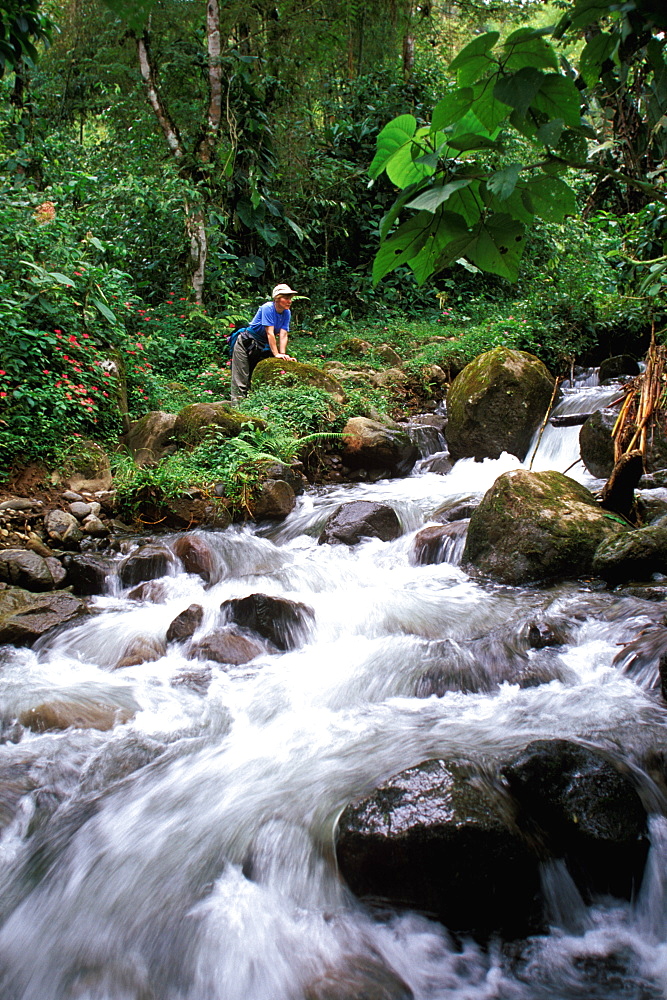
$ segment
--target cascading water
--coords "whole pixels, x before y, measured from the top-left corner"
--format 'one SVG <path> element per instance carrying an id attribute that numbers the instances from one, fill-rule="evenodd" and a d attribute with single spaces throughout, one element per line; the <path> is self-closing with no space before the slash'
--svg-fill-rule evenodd
<path id="1" fill-rule="evenodd" d="M 485 762 L 521 748 L 534 738 L 576 738 L 663 726 L 664 713 L 646 690 L 613 664 L 619 646 L 652 620 L 645 602 L 562 584 L 551 589 L 481 588 L 453 562 L 417 567 L 410 559 L 413 538 L 437 508 L 480 495 L 501 472 L 520 464 L 509 455 L 494 462 L 461 461 L 445 476 L 427 473 L 396 481 L 312 490 L 280 526 L 197 533 L 212 555 L 213 581 L 178 572 L 159 581 L 159 602 L 132 599 L 115 587 L 94 602 L 97 614 L 28 650 L 3 649 L 0 680 L 4 720 L 45 702 L 110 705 L 134 717 L 109 731 L 72 729 L 59 733 L 28 734 L 2 750 L 0 997 L 6 1000 L 302 1000 L 323 971 L 358 965 L 394 969 L 419 1000 L 625 1000 L 667 996 L 667 919 L 665 869 L 667 830 L 657 790 L 652 791 L 651 850 L 642 889 L 633 904 L 608 899 L 586 906 L 562 862 L 545 862 L 541 883 L 553 931 L 524 944 L 519 953 L 451 939 L 443 927 L 415 913 L 383 913 L 381 920 L 354 899 L 336 874 L 332 853 L 335 824 L 344 806 L 393 774 L 432 757 Z M 303 603 L 314 609 L 315 621 L 305 646 L 286 652 L 268 652 L 239 667 L 186 659 L 183 646 L 172 642 L 158 658 L 114 671 L 132 641 L 163 643 L 171 621 L 193 603 L 205 611 L 194 639 L 212 631 L 221 602 L 258 592 Z M 532 688 L 503 683 L 489 691 L 447 690 L 439 697 L 416 697 L 433 662 L 435 643 L 481 643 L 494 661 L 494 642 L 517 633 L 537 614 L 567 622 L 569 643 L 558 650 L 558 679 Z M 396 509 L 405 533 L 394 542 L 364 541 L 353 548 L 316 544 L 323 521 L 343 500 L 382 499 Z M 547 428 L 532 467 L 565 469 L 578 456 L 570 430 Z M 577 405 L 592 409 L 609 401 L 609 391 L 599 390 Z M 591 479 L 578 465 L 569 474 Z"/>

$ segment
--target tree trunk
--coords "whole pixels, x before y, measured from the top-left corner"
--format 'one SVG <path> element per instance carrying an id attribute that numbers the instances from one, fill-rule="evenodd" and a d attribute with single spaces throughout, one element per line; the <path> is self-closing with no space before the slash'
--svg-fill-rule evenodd
<path id="1" fill-rule="evenodd" d="M 190 242 L 190 280 L 193 290 L 196 303 L 202 305 L 208 249 L 208 244 L 206 226 L 206 217 L 204 208 L 195 208 L 186 204 L 186 229 Z"/>

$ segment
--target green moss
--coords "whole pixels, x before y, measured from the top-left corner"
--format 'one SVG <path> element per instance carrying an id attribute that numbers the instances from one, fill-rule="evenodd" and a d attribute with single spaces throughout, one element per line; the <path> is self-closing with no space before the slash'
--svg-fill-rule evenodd
<path id="1" fill-rule="evenodd" d="M 238 435 L 244 426 L 249 424 L 261 429 L 265 426 L 263 421 L 233 409 L 227 403 L 194 403 L 183 408 L 178 414 L 173 431 L 176 441 L 182 444 L 195 445 L 202 441 L 210 427 L 215 427 L 221 430 L 225 437 L 234 437 Z"/>
<path id="2" fill-rule="evenodd" d="M 332 375 L 313 365 L 294 361 L 288 361 L 275 358 L 269 358 L 260 362 L 254 371 L 252 380 L 253 388 L 281 383 L 289 385 L 311 385 L 325 390 L 335 396 L 339 401 L 344 402 L 346 397 L 343 387 Z"/>

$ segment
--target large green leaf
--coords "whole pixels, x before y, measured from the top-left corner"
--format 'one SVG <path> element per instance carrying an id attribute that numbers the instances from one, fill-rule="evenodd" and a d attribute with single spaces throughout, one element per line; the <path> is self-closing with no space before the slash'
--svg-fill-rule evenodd
<path id="1" fill-rule="evenodd" d="M 470 108 L 474 99 L 474 92 L 471 87 L 461 88 L 446 95 L 436 106 L 433 111 L 431 125 L 431 131 L 438 131 L 457 123 Z"/>
<path id="2" fill-rule="evenodd" d="M 554 148 L 560 140 L 564 127 L 564 122 L 562 118 L 560 119 L 554 119 L 545 123 L 538 128 L 536 133 L 537 137 L 544 146 Z"/>
<path id="3" fill-rule="evenodd" d="M 576 214 L 576 201 L 574 192 L 561 178 L 542 174 L 529 180 L 527 186 L 535 214 L 549 222 L 562 222 L 566 216 Z"/>
<path id="4" fill-rule="evenodd" d="M 459 84 L 464 87 L 468 86 L 480 78 L 494 63 L 489 52 L 494 47 L 500 36 L 498 32 L 492 31 L 484 34 L 474 39 L 459 52 L 450 65 L 450 69 L 456 71 Z"/>
<path id="5" fill-rule="evenodd" d="M 437 269 L 437 262 L 444 252 L 447 244 L 459 239 L 467 233 L 467 227 L 461 216 L 448 211 L 441 211 L 418 254 L 411 258 L 408 263 L 415 276 L 417 283 L 421 286 Z"/>
<path id="6" fill-rule="evenodd" d="M 106 6 L 119 16 L 133 31 L 141 32 L 146 24 L 150 11 L 154 4 L 155 0 L 103 0 Z"/>
<path id="7" fill-rule="evenodd" d="M 417 182 L 434 173 L 435 167 L 422 155 L 429 150 L 424 144 L 430 135 L 429 129 L 425 127 L 418 130 L 412 138 L 396 150 L 392 156 L 386 161 L 385 168 L 387 174 L 390 179 L 397 187 L 402 188 Z"/>
<path id="8" fill-rule="evenodd" d="M 493 138 L 497 133 L 498 126 L 507 118 L 511 111 L 510 107 L 495 96 L 495 83 L 498 78 L 494 75 L 485 80 L 479 81 L 473 89 L 475 99 L 471 111 Z M 468 131 L 481 131 L 473 126 Z"/>
<path id="9" fill-rule="evenodd" d="M 448 139 L 448 145 L 453 149 L 462 152 L 483 149 L 501 149 L 500 144 L 492 139 L 488 136 L 468 132 Z"/>
<path id="10" fill-rule="evenodd" d="M 525 116 L 545 81 L 546 75 L 536 68 L 526 67 L 511 75 L 499 79 L 494 88 L 494 96 L 505 104 L 517 110 L 520 115 Z"/>
<path id="11" fill-rule="evenodd" d="M 376 142 L 377 151 L 368 171 L 370 176 L 376 178 L 385 168 L 388 160 L 404 145 L 409 144 L 417 129 L 417 123 L 415 117 L 407 114 L 396 117 L 385 126 L 378 135 Z"/>
<path id="12" fill-rule="evenodd" d="M 584 48 L 579 61 L 579 71 L 588 87 L 592 87 L 599 79 L 601 67 L 604 62 L 611 58 L 618 44 L 618 39 L 607 33 L 602 32 L 592 37 Z"/>
<path id="13" fill-rule="evenodd" d="M 472 262 L 485 271 L 489 271 L 512 280 L 516 280 L 520 261 L 525 243 L 524 228 L 521 223 L 506 213 L 492 215 L 489 219 L 481 220 L 476 229 L 476 238 L 474 243 L 465 254 Z"/>
<path id="14" fill-rule="evenodd" d="M 388 273 L 400 265 L 408 261 L 418 253 L 424 245 L 434 224 L 434 216 L 427 212 L 421 212 L 401 225 L 398 230 L 382 243 L 377 253 L 373 264 L 372 277 L 374 285 Z"/>
<path id="15" fill-rule="evenodd" d="M 578 127 L 581 119 L 580 112 L 580 94 L 572 80 L 560 74 L 550 74 L 545 77 L 541 88 L 533 102 L 533 107 L 545 113 L 549 119 L 562 118 L 566 124 L 572 127 Z"/>
<path id="16" fill-rule="evenodd" d="M 522 167 L 521 163 L 514 163 L 501 170 L 494 172 L 486 181 L 488 189 L 500 200 L 504 201 L 512 194 L 515 189 Z"/>
<path id="17" fill-rule="evenodd" d="M 92 298 L 93 303 L 101 314 L 103 316 L 111 323 L 115 325 L 117 322 L 117 318 L 110 308 L 102 301 L 96 298 Z"/>
<path id="18" fill-rule="evenodd" d="M 469 227 L 474 226 L 480 218 L 484 207 L 480 194 L 480 185 L 479 181 L 473 181 L 470 185 L 464 188 L 460 188 L 451 195 L 448 201 L 447 207 L 451 212 L 455 212 L 463 218 Z"/>
<path id="19" fill-rule="evenodd" d="M 500 214 L 507 213 L 520 222 L 528 229 L 532 224 L 535 215 L 531 199 L 524 181 L 520 179 L 515 188 L 506 198 L 502 199 L 489 190 L 488 185 L 482 191 L 487 211 Z"/>
<path id="20" fill-rule="evenodd" d="M 531 67 L 558 70 L 559 66 L 558 56 L 553 48 L 542 36 L 551 30 L 548 28 L 542 29 L 520 28 L 509 35 L 504 44 L 506 56 L 503 62 L 505 71 L 517 71 L 525 67 Z"/>
<path id="21" fill-rule="evenodd" d="M 461 178 L 449 182 L 446 184 L 432 187 L 407 204 L 405 207 L 434 212 L 457 191 L 467 186 L 472 182 L 472 178 Z"/>
<path id="22" fill-rule="evenodd" d="M 406 203 L 414 193 L 420 189 L 420 185 L 412 184 L 404 189 L 394 203 L 381 220 L 380 229 L 380 238 L 385 239 Z"/>

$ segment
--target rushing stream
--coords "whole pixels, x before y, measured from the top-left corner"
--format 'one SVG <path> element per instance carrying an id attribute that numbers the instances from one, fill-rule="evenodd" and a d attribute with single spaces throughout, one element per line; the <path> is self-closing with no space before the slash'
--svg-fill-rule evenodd
<path id="1" fill-rule="evenodd" d="M 99 613 L 29 649 L 0 650 L 0 697 L 5 720 L 50 699 L 84 704 L 100 700 L 137 714 L 108 732 L 78 729 L 25 736 L 0 748 L 0 779 L 14 792 L 15 811 L 0 838 L 0 1000 L 302 1000 L 314 978 L 355 958 L 380 960 L 401 976 L 419 1000 L 643 1000 L 667 996 L 667 826 L 658 789 L 652 793 L 651 851 L 643 886 L 632 904 L 608 899 L 586 907 L 563 866 L 544 865 L 543 884 L 553 930 L 523 945 L 519 960 L 500 945 L 453 940 L 442 926 L 414 913 L 374 913 L 354 899 L 336 874 L 333 852 L 334 827 L 343 807 L 394 773 L 431 757 L 492 761 L 538 737 L 604 738 L 611 732 L 661 729 L 665 714 L 654 696 L 612 664 L 619 647 L 648 622 L 646 602 L 568 583 L 544 589 L 483 588 L 457 566 L 461 548 L 440 565 L 416 566 L 409 559 L 414 536 L 437 508 L 481 495 L 501 472 L 520 466 L 514 457 L 493 461 L 461 460 L 447 476 L 419 471 L 406 479 L 309 491 L 286 522 L 201 533 L 214 558 L 217 583 L 180 571 L 157 582 L 154 600 L 133 600 L 111 579 L 108 594 L 93 600 Z M 315 611 L 315 623 L 305 646 L 230 668 L 185 658 L 184 647 L 172 643 L 158 660 L 113 670 L 133 638 L 163 640 L 170 622 L 192 603 L 205 608 L 197 637 L 211 629 L 221 601 L 258 592 L 305 603 Z M 490 651 L 537 614 L 567 621 L 571 640 L 567 646 L 532 654 L 559 658 L 560 680 L 525 689 L 506 682 L 491 693 L 447 692 L 441 697 L 416 698 L 417 684 L 432 663 L 434 640 L 486 640 Z M 397 541 L 366 540 L 354 547 L 317 545 L 318 532 L 330 511 L 349 499 L 379 499 L 395 507 L 405 532 Z M 578 427 L 546 428 L 532 468 L 564 470 L 577 460 Z M 567 396 L 559 412 L 594 409 L 614 397 L 614 389 L 591 388 Z M 567 473 L 590 486 L 595 484 L 578 463 Z"/>

